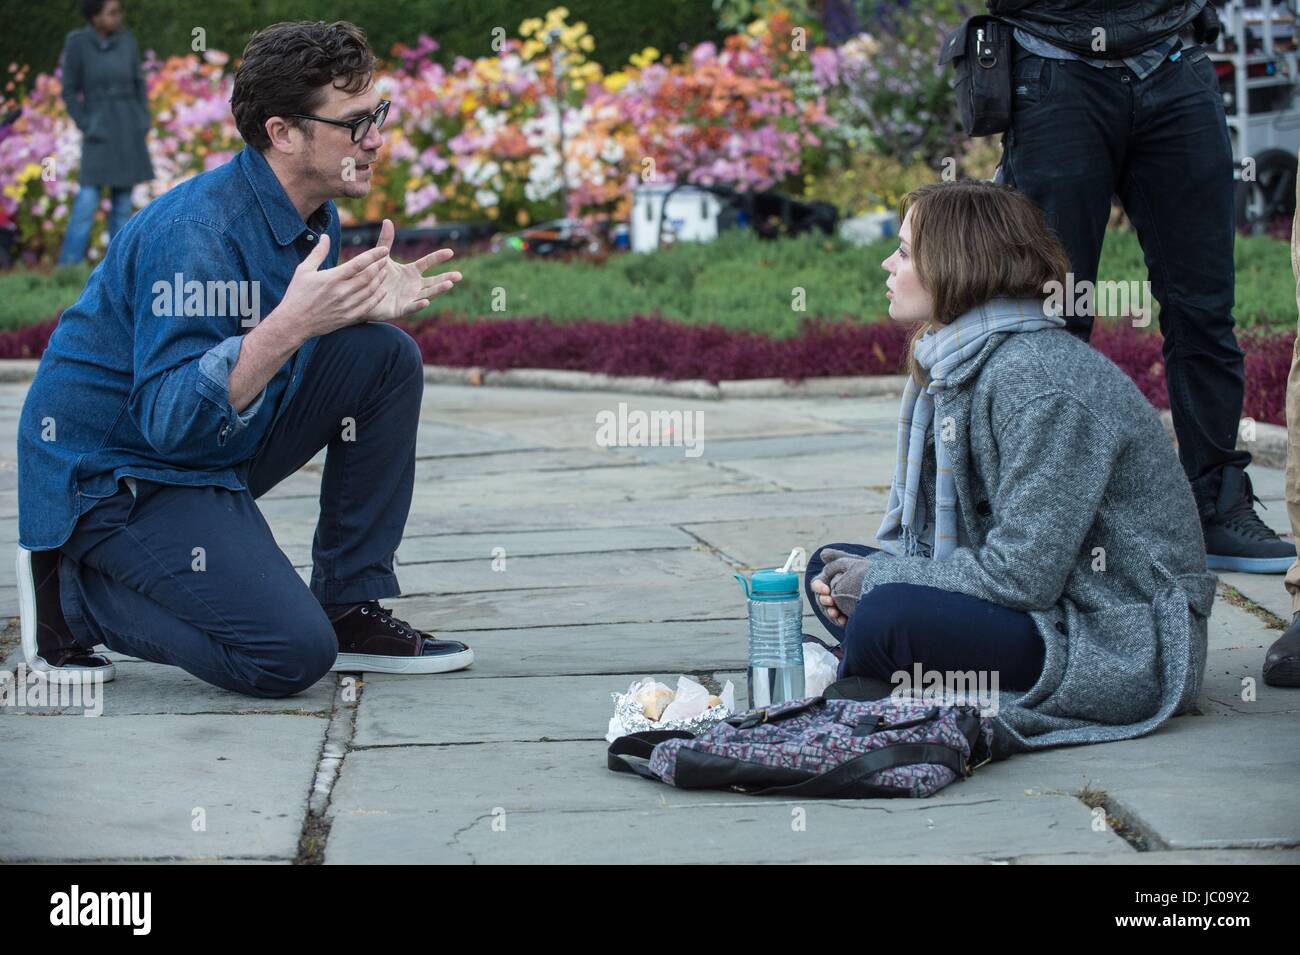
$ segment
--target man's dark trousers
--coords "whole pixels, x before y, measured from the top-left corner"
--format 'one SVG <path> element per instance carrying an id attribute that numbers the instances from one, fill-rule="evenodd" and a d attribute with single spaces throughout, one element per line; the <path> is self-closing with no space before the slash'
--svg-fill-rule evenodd
<path id="1" fill-rule="evenodd" d="M 79 642 L 178 667 L 216 686 L 259 697 L 281 697 L 304 690 L 328 672 L 338 653 L 337 637 L 321 603 L 360 602 L 399 594 L 392 560 L 402 537 L 412 495 L 417 430 L 424 375 L 417 345 L 405 332 L 385 324 L 365 324 L 340 330 L 319 339 L 298 390 L 254 455 L 238 469 L 248 489 L 238 493 L 217 487 L 181 487 L 138 481 L 135 493 L 121 480 L 117 492 L 84 514 L 62 550 L 61 595 L 64 612 Z M 313 551 L 314 570 L 310 587 L 299 578 L 254 501 L 327 447 Z"/>
<path id="2" fill-rule="evenodd" d="M 1247 467 L 1250 453 L 1235 449 L 1244 392 L 1244 359 L 1234 333 L 1234 191 L 1232 154 L 1217 77 L 1204 49 L 1194 46 L 1141 80 L 1126 66 L 1098 68 L 1083 62 L 1048 59 L 1019 51 L 1015 66 L 1013 124 L 1006 134 L 1000 180 L 1014 185 L 1043 208 L 1048 223 L 1063 242 L 1072 264 L 1075 282 L 1095 282 L 1112 195 L 1117 195 L 1136 231 L 1144 253 L 1154 298 L 1159 302 L 1165 373 L 1181 461 L 1201 505 L 1214 499 L 1224 466 Z M 1091 316 L 1067 316 L 1067 328 L 1087 341 L 1091 330 Z"/>

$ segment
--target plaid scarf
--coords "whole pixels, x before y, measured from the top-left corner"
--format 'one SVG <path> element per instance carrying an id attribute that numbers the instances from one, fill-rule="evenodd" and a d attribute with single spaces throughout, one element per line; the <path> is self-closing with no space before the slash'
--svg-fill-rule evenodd
<path id="1" fill-rule="evenodd" d="M 920 480 L 927 435 L 932 428 L 934 408 L 933 395 L 947 387 L 947 379 L 967 360 L 980 352 L 991 335 L 1000 333 L 1027 332 L 1064 326 L 1066 321 L 1057 314 L 1046 314 L 1040 300 L 997 298 L 962 315 L 956 321 L 926 333 L 916 342 L 915 353 L 919 365 L 928 371 L 930 379 L 923 392 L 909 374 L 900 406 L 896 467 L 885 516 L 877 535 L 882 549 L 899 556 L 924 556 L 927 549 L 933 559 L 946 559 L 957 546 L 955 485 L 946 440 L 936 440 L 936 518 L 930 545 L 922 541 L 928 525 L 927 508 Z"/>

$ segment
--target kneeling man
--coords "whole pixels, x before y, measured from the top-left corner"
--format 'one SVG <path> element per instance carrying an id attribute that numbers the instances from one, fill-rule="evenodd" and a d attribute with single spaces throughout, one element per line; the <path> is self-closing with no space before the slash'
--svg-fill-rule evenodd
<path id="1" fill-rule="evenodd" d="M 473 661 L 466 644 L 435 639 L 395 617 L 378 602 L 400 592 L 392 566 L 411 502 L 423 377 L 420 351 L 407 333 L 380 321 L 412 315 L 461 279 L 459 272 L 422 276 L 453 253 L 445 248 L 407 265 L 391 259 L 392 225 L 385 221 L 377 246 L 339 265 L 340 227 L 333 198 L 366 196 L 388 109 L 373 82 L 374 56 L 353 24 L 280 23 L 253 36 L 235 78 L 231 107 L 246 147 L 229 162 L 179 185 L 147 206 L 116 236 L 76 303 L 62 314 L 24 404 L 19 430 L 19 584 L 24 646 L 30 666 L 68 678 L 94 673 L 111 680 L 114 666 L 95 646 L 178 667 L 214 685 L 263 698 L 301 692 L 331 670 L 425 673 L 462 669 Z M 327 448 L 310 586 L 303 584 L 254 501 L 313 458 Z"/>

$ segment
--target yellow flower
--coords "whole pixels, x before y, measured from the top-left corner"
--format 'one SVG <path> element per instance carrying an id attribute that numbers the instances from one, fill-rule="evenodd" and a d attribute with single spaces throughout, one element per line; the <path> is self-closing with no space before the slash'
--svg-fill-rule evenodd
<path id="1" fill-rule="evenodd" d="M 748 25 L 746 32 L 750 35 L 756 37 L 764 35 L 769 31 L 765 20 L 759 19 Z"/>
<path id="2" fill-rule="evenodd" d="M 472 93 L 466 93 L 461 104 L 461 111 L 467 113 L 472 113 L 478 107 L 478 102 Z"/>
<path id="3" fill-rule="evenodd" d="M 594 39 L 589 35 L 583 35 L 579 41 L 578 45 L 580 49 L 586 52 L 592 52 L 595 46 Z"/>
<path id="4" fill-rule="evenodd" d="M 530 60 L 544 52 L 546 48 L 545 44 L 539 41 L 530 39 L 525 42 L 522 49 L 522 55 L 524 60 Z"/>
<path id="5" fill-rule="evenodd" d="M 543 28 L 543 23 L 540 18 L 535 17 L 524 20 L 519 27 L 519 32 L 520 36 L 526 37 Z"/>
<path id="6" fill-rule="evenodd" d="M 603 82 L 604 88 L 608 91 L 614 93 L 619 91 L 628 83 L 629 79 L 628 75 L 624 71 L 620 71 L 606 76 Z"/>

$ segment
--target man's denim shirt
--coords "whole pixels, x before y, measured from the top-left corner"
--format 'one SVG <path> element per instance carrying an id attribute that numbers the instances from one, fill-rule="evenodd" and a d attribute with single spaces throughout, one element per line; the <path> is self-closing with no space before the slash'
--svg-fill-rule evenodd
<path id="1" fill-rule="evenodd" d="M 238 359 L 243 335 L 279 303 L 297 267 L 326 230 L 331 242 L 323 268 L 337 264 L 340 234 L 335 204 L 326 201 L 305 224 L 263 156 L 247 146 L 229 162 L 173 188 L 133 217 L 117 235 L 75 304 L 62 313 L 22 408 L 18 439 L 19 541 L 30 550 L 55 549 L 68 539 L 81 515 L 116 490 L 118 480 L 127 476 L 182 486 L 216 485 L 236 491 L 244 490 L 242 463 L 250 459 L 300 384 L 316 340 L 307 341 L 240 414 L 228 400 L 228 376 Z"/>

